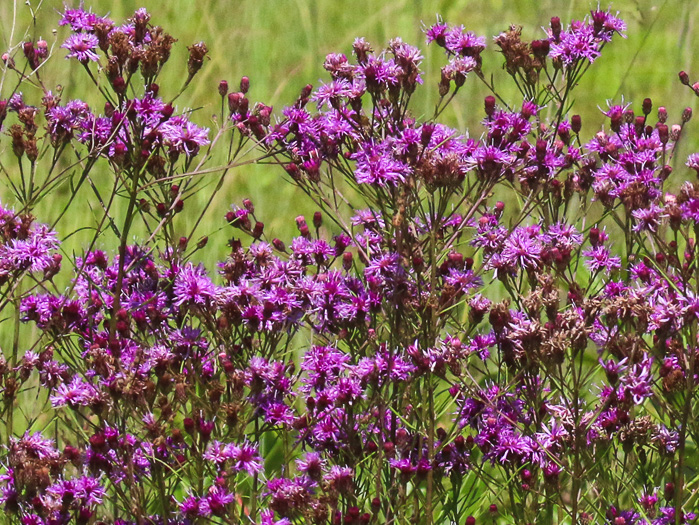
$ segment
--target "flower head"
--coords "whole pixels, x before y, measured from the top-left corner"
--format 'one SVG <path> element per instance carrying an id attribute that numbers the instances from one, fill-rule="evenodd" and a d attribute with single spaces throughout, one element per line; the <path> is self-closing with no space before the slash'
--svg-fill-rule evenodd
<path id="1" fill-rule="evenodd" d="M 99 57 L 95 52 L 99 44 L 98 37 L 92 34 L 86 33 L 78 33 L 70 36 L 61 47 L 69 50 L 69 52 L 66 58 L 75 58 L 81 63 L 86 64 L 91 61 L 98 61 Z"/>

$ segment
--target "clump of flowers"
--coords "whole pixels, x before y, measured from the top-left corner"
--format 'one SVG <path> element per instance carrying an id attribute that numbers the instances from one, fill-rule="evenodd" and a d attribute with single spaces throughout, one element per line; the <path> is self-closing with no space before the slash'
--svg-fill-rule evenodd
<path id="1" fill-rule="evenodd" d="M 692 113 L 688 108 L 673 125 L 665 108 L 608 103 L 607 125 L 583 140 L 581 117 L 570 113 L 571 92 L 608 43 L 627 30 L 621 18 L 598 9 L 565 28 L 555 17 L 540 39 L 527 42 L 515 25 L 494 38 L 523 99 L 509 102 L 495 92 L 484 100 L 481 132 L 468 134 L 440 123 L 438 118 L 469 77 L 493 87 L 482 67 L 487 39 L 441 21 L 426 30 L 427 43 L 443 47 L 448 58 L 436 83 L 440 98 L 431 117 L 415 116 L 410 100 L 424 82 L 422 51 L 396 37 L 383 50 L 356 38 L 350 56 L 336 52 L 326 57 L 327 83 L 303 88 L 297 100 L 276 115 L 267 104 L 250 104 L 247 76 L 233 93 L 225 80 L 217 87 L 222 110 L 213 133 L 186 110 L 178 110 L 156 81 L 175 41 L 141 8 L 122 25 L 83 9 L 66 9 L 60 23 L 73 30 L 63 46 L 105 98 L 103 112 L 43 89 L 40 111 L 17 92 L 0 105 L 15 121 L 8 129 L 18 167 L 12 186 L 21 213 L 0 209 L 0 308 L 12 310 L 18 342 L 22 322 L 35 326 L 40 337 L 20 359 L 19 341 L 3 361 L 5 443 L 0 481 L 0 504 L 15 523 L 333 523 L 597 523 L 661 525 L 693 522 L 697 399 L 698 255 L 699 182 L 667 183 L 683 174 L 669 166 Z M 199 178 L 217 170 L 204 167 L 218 143 L 228 152 L 217 187 L 248 145 L 308 195 L 319 211 L 290 220 L 299 233 L 286 241 L 268 236 L 260 209 L 248 198 L 222 214 L 220 226 L 230 232 L 228 257 L 214 270 L 196 262 L 209 236 L 194 237 L 205 208 L 190 231 L 180 212 L 196 208 Z M 62 217 L 86 181 L 104 210 L 92 243 L 70 261 L 73 272 L 65 289 L 53 282 L 61 263 L 54 228 L 35 224 L 29 211 L 70 175 L 56 166 L 71 154 L 80 175 Z M 189 47 L 184 88 L 204 66 L 208 48 L 202 42 Z M 42 45 L 23 47 L 37 87 Z M 91 177 L 98 165 L 111 173 L 109 201 Z M 16 416 L 20 387 L 42 402 Z M 45 179 L 36 179 L 39 149 L 54 157 Z M 692 154 L 685 166 L 699 173 L 699 156 Z M 518 199 L 497 201 L 504 190 Z"/>

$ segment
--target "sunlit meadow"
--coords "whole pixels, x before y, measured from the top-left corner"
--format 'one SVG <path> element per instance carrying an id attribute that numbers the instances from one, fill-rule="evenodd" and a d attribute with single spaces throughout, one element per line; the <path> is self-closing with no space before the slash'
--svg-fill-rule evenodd
<path id="1" fill-rule="evenodd" d="M 694 523 L 699 499 L 699 361 L 699 139 L 692 116 L 699 85 L 694 59 L 696 7 L 690 2 L 620 2 L 610 7 L 572 2 L 299 2 L 39 3 L 4 2 L 0 7 L 3 47 L 0 98 L 0 500 L 5 522 L 23 524 L 460 524 L 499 523 L 653 525 Z"/>

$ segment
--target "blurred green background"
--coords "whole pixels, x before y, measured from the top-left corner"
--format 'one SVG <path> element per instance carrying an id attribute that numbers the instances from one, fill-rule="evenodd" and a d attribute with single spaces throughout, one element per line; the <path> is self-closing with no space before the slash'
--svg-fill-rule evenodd
<path id="1" fill-rule="evenodd" d="M 187 45 L 204 40 L 211 54 L 198 78 L 178 102 L 179 108 L 199 108 L 194 119 L 200 125 L 215 127 L 211 117 L 221 107 L 216 85 L 224 78 L 234 87 L 243 74 L 251 78 L 250 98 L 273 105 L 277 112 L 292 102 L 303 85 L 328 79 L 321 65 L 328 52 L 350 53 L 353 39 L 362 35 L 379 49 L 395 35 L 424 49 L 424 87 L 417 92 L 413 109 L 417 116 L 430 114 L 437 97 L 436 83 L 445 60 L 440 48 L 426 48 L 422 27 L 440 15 L 451 24 L 462 24 L 489 40 L 512 24 L 522 25 L 525 39 L 540 38 L 551 16 L 560 16 L 564 24 L 587 13 L 598 4 L 590 1 L 470 0 L 333 0 L 218 0 L 123 1 L 87 0 L 84 5 L 100 15 L 108 14 L 118 23 L 143 6 L 152 13 L 151 23 L 160 25 L 179 40 L 159 82 L 166 97 L 179 89 L 186 67 Z M 655 106 L 667 105 L 671 122 L 677 122 L 684 106 L 695 107 L 697 97 L 677 80 L 678 70 L 685 69 L 693 80 L 699 80 L 699 69 L 695 53 L 699 48 L 696 1 L 688 0 L 618 0 L 610 6 L 628 22 L 628 39 L 615 39 L 593 66 L 575 93 L 575 112 L 583 116 L 583 136 L 591 137 L 604 122 L 598 107 L 605 107 L 607 99 L 631 101 L 637 110 L 644 97 L 652 97 Z M 103 102 L 96 96 L 80 64 L 65 60 L 61 45 L 69 33 L 66 27 L 57 28 L 63 4 L 57 0 L 31 1 L 0 0 L 0 41 L 6 50 L 29 38 L 45 37 L 55 54 L 43 74 L 47 85 L 62 84 L 65 101 L 72 97 L 83 98 L 99 110 Z M 283 181 L 282 171 L 273 165 L 239 168 L 230 174 L 222 191 L 218 194 L 200 232 L 204 234 L 219 228 L 230 203 L 251 196 L 271 236 L 287 237 L 295 231 L 293 217 L 314 212 L 302 193 Z M 474 137 L 481 134 L 482 100 L 488 91 L 473 75 L 444 116 L 445 122 Z M 501 57 L 491 44 L 484 55 L 484 71 L 495 74 L 495 83 L 506 99 L 517 101 L 519 96 L 503 70 Z M 86 204 L 64 218 L 58 227 L 62 237 L 80 226 L 89 225 L 100 213 L 93 203 L 94 212 Z M 685 138 L 675 164 L 682 164 L 689 150 L 699 150 L 699 133 Z M 59 210 L 55 202 L 44 202 L 36 215 L 49 222 Z M 205 257 L 217 260 L 225 253 L 224 241 L 216 243 Z M 0 200 L 11 203 L 8 188 L 0 185 Z M 6 97 L 13 86 L 9 75 L 0 96 Z M 40 94 L 24 91 L 29 102 L 38 104 Z M 68 197 L 67 187 L 55 195 L 58 202 Z M 3 136 L 0 150 L 7 154 L 10 142 Z M 82 241 L 76 235 L 71 248 L 79 250 Z M 84 202 L 89 204 L 92 195 L 85 189 Z M 694 131 L 696 124 L 691 122 L 687 131 Z M 182 218 L 184 232 L 188 219 Z M 16 51 L 18 61 L 24 58 Z"/>

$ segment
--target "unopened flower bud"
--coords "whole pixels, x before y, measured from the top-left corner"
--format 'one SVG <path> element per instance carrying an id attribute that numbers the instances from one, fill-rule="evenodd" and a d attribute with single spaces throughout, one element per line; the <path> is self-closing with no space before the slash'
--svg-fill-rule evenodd
<path id="1" fill-rule="evenodd" d="M 434 131 L 434 125 L 430 123 L 424 123 L 421 129 L 421 143 L 423 147 L 427 147 L 431 139 L 432 135 Z"/>
<path id="2" fill-rule="evenodd" d="M 550 43 L 546 38 L 541 40 L 535 40 L 531 42 L 531 48 L 534 56 L 540 59 L 544 59 L 548 55 L 550 48 Z"/>
<path id="3" fill-rule="evenodd" d="M 311 84 L 307 84 L 301 91 L 299 97 L 301 99 L 308 99 L 308 98 L 311 94 L 313 90 L 313 86 Z"/>
<path id="4" fill-rule="evenodd" d="M 579 115 L 573 115 L 571 119 L 571 129 L 574 133 L 578 134 L 580 132 L 581 128 L 581 116 Z"/>
<path id="5" fill-rule="evenodd" d="M 322 224 L 322 214 L 319 210 L 314 213 L 313 219 L 313 223 L 316 230 L 320 228 Z"/>
<path id="6" fill-rule="evenodd" d="M 559 40 L 562 29 L 561 22 L 559 17 L 552 17 L 550 21 L 551 28 L 553 39 L 557 41 Z"/>
<path id="7" fill-rule="evenodd" d="M 248 90 L 249 92 L 250 83 L 249 79 L 246 75 L 241 78 L 240 85 L 240 90 L 243 94 L 247 94 Z"/>
<path id="8" fill-rule="evenodd" d="M 658 124 L 656 127 L 658 131 L 658 135 L 660 142 L 664 145 L 666 145 L 669 139 L 669 128 L 667 125 L 663 124 Z"/>
<path id="9" fill-rule="evenodd" d="M 229 110 L 231 114 L 237 113 L 240 107 L 241 102 L 245 95 L 239 92 L 235 92 L 233 93 L 229 93 L 227 97 Z"/>
<path id="10" fill-rule="evenodd" d="M 636 135 L 640 137 L 643 133 L 644 129 L 644 126 L 646 118 L 642 116 L 637 116 L 635 119 L 634 124 L 634 128 Z"/>
<path id="11" fill-rule="evenodd" d="M 123 77 L 119 76 L 113 80 L 112 84 L 114 91 L 118 94 L 124 94 L 126 90 L 126 83 Z"/>
<path id="12" fill-rule="evenodd" d="M 252 234 L 253 238 L 258 239 L 262 236 L 264 229 L 264 223 L 260 221 L 257 221 L 253 229 Z"/>
<path id="13" fill-rule="evenodd" d="M 441 79 L 438 86 L 438 92 L 440 97 L 444 97 L 449 93 L 450 87 L 450 80 L 443 70 Z"/>
<path id="14" fill-rule="evenodd" d="M 681 83 L 689 87 L 690 83 L 688 74 L 684 71 L 680 71 L 679 74 L 679 78 Z"/>
<path id="15" fill-rule="evenodd" d="M 353 261 L 353 257 L 352 252 L 344 252 L 342 258 L 342 262 L 343 268 L 347 271 L 349 271 L 352 267 Z"/>
<path id="16" fill-rule="evenodd" d="M 494 96 L 491 95 L 486 97 L 485 98 L 484 104 L 485 108 L 485 112 L 487 116 L 492 116 L 493 112 L 494 114 L 495 108 L 496 100 Z"/>
<path id="17" fill-rule="evenodd" d="M 245 198 L 242 202 L 244 208 L 250 213 L 254 213 L 255 210 L 252 202 L 249 198 Z"/>
<path id="18" fill-rule="evenodd" d="M 7 53 L 3 53 L 1 57 L 0 57 L 4 64 L 6 64 L 8 68 L 13 69 L 15 68 L 15 62 L 13 58 Z"/>
<path id="19" fill-rule="evenodd" d="M 495 205 L 495 213 L 498 218 L 501 216 L 505 208 L 505 203 L 502 201 L 497 201 Z"/>
<path id="20" fill-rule="evenodd" d="M 202 238 L 197 242 L 197 248 L 199 249 L 203 249 L 208 243 L 208 236 L 206 236 Z"/>
<path id="21" fill-rule="evenodd" d="M 175 203 L 173 208 L 175 213 L 178 213 L 182 211 L 184 206 L 184 202 L 182 199 L 178 199 Z"/>
<path id="22" fill-rule="evenodd" d="M 218 88 L 219 95 L 223 97 L 227 95 L 229 89 L 228 82 L 225 80 L 221 80 L 219 83 Z"/>
<path id="23" fill-rule="evenodd" d="M 422 271 L 424 268 L 424 260 L 422 257 L 415 255 L 412 259 L 412 265 L 414 269 L 418 272 Z"/>
<path id="24" fill-rule="evenodd" d="M 666 484 L 664 488 L 664 494 L 665 498 L 667 501 L 671 501 L 674 497 L 675 491 L 675 487 L 674 483 L 670 482 L 666 483 Z"/>
<path id="25" fill-rule="evenodd" d="M 671 128 L 669 137 L 671 141 L 675 142 L 679 139 L 682 129 L 683 128 L 679 125 L 677 124 L 673 124 Z"/>
<path id="26" fill-rule="evenodd" d="M 662 106 L 658 108 L 658 121 L 661 123 L 665 123 L 667 120 L 668 116 L 667 111 L 665 107 Z"/>
<path id="27" fill-rule="evenodd" d="M 272 244 L 276 250 L 280 251 L 281 252 L 286 252 L 286 248 L 284 242 L 277 238 L 273 239 Z"/>
<path id="28" fill-rule="evenodd" d="M 610 126 L 612 130 L 613 131 L 617 133 L 619 132 L 621 127 L 622 121 L 622 115 L 617 114 L 613 114 L 610 118 Z"/>
<path id="29" fill-rule="evenodd" d="M 682 117 L 682 122 L 685 123 L 689 122 L 691 120 L 693 112 L 691 107 L 687 107 L 683 110 Z"/>
<path id="30" fill-rule="evenodd" d="M 466 519 L 465 524 L 468 525 L 475 525 L 476 523 L 476 521 L 474 517 L 472 516 L 468 516 Z"/>
<path id="31" fill-rule="evenodd" d="M 642 104 L 642 108 L 643 114 L 647 116 L 652 110 L 652 102 L 650 98 L 645 98 Z"/>
<path id="32" fill-rule="evenodd" d="M 308 237 L 310 233 L 310 232 L 304 217 L 301 215 L 296 218 L 296 223 L 299 230 L 299 231 L 303 237 Z"/>

